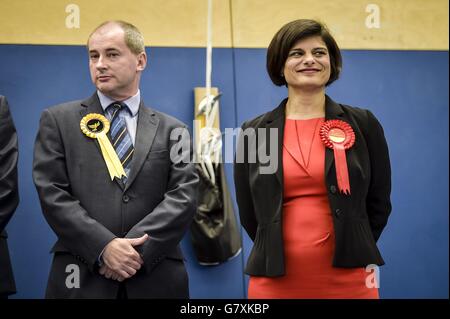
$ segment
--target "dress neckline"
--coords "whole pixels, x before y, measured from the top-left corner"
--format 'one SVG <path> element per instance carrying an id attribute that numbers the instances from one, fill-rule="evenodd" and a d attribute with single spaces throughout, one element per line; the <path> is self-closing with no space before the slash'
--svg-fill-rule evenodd
<path id="1" fill-rule="evenodd" d="M 326 116 L 320 116 L 322 117 L 317 117 L 306 119 L 296 119 L 286 118 L 287 121 L 314 121 L 312 120 L 316 121 L 322 119 L 326 118 L 324 117 Z"/>

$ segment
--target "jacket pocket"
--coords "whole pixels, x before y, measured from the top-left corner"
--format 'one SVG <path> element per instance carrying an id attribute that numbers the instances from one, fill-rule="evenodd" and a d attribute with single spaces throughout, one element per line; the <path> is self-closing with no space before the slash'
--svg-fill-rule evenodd
<path id="1" fill-rule="evenodd" d="M 64 253 L 62 252 L 70 253 L 70 251 L 62 245 L 60 241 L 57 241 L 53 246 L 50 251 L 50 253 L 55 253 L 59 252 Z"/>

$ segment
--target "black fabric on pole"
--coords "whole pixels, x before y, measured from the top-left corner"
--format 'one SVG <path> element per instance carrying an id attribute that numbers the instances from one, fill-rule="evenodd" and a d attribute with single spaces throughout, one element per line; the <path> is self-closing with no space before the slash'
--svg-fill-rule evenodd
<path id="1" fill-rule="evenodd" d="M 239 252 L 241 248 L 241 235 L 238 227 L 233 205 L 229 192 L 226 180 L 223 164 L 220 162 L 215 170 L 216 180 L 216 185 L 213 185 L 210 181 L 204 174 L 200 166 L 197 163 L 197 170 L 200 180 L 198 190 L 198 202 L 197 211 L 194 217 L 194 221 L 191 225 L 191 238 L 194 250 L 199 263 L 209 265 L 219 264 L 228 260 Z"/>

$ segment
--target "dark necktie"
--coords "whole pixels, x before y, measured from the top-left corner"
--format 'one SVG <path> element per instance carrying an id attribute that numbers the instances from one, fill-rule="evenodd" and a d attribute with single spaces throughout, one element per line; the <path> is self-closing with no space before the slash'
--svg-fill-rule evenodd
<path id="1" fill-rule="evenodd" d="M 111 121 L 110 130 L 110 135 L 112 144 L 121 162 L 127 176 L 129 176 L 132 157 L 134 152 L 134 148 L 131 137 L 127 129 L 125 120 L 124 116 L 124 112 L 129 112 L 129 108 L 125 103 L 121 102 L 115 102 L 108 106 L 107 111 L 109 113 Z M 126 182 L 127 178 L 123 178 L 123 181 Z"/>

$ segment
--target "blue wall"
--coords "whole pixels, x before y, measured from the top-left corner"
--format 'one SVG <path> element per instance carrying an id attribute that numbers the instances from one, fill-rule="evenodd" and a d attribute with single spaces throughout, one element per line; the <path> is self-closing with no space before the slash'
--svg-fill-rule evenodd
<path id="1" fill-rule="evenodd" d="M 393 211 L 387 227 L 378 243 L 387 265 L 381 268 L 381 285 L 380 294 L 382 298 L 448 298 L 448 106 L 448 52 L 378 51 L 344 51 L 344 69 L 341 79 L 328 88 L 328 94 L 338 102 L 370 108 L 383 124 L 390 149 L 393 174 Z M 88 72 L 86 49 L 78 46 L 58 46 L 0 45 L 0 93 L 8 97 L 19 136 L 20 150 L 19 175 L 21 202 L 7 229 L 10 235 L 9 242 L 18 291 L 14 298 L 43 298 L 51 257 L 49 250 L 56 237 L 43 218 L 31 176 L 33 146 L 41 111 L 46 107 L 66 101 L 87 97 L 94 92 Z M 223 94 L 221 101 L 221 128 L 238 126 L 245 120 L 274 108 L 286 94 L 285 88 L 273 87 L 265 71 L 265 49 L 215 49 L 213 53 L 213 85 L 218 87 Z M 143 76 L 141 90 L 146 104 L 177 117 L 192 126 L 194 97 L 192 88 L 204 85 L 205 49 L 169 48 L 148 48 L 149 64 Z M 208 268 L 197 265 L 188 234 L 182 242 L 190 278 L 191 297 L 196 298 L 245 298 L 247 277 L 243 275 L 243 266 L 251 247 L 249 238 L 244 235 L 244 253 L 223 265 Z M 233 191 L 232 166 L 227 163 L 226 168 L 229 185 Z"/>

